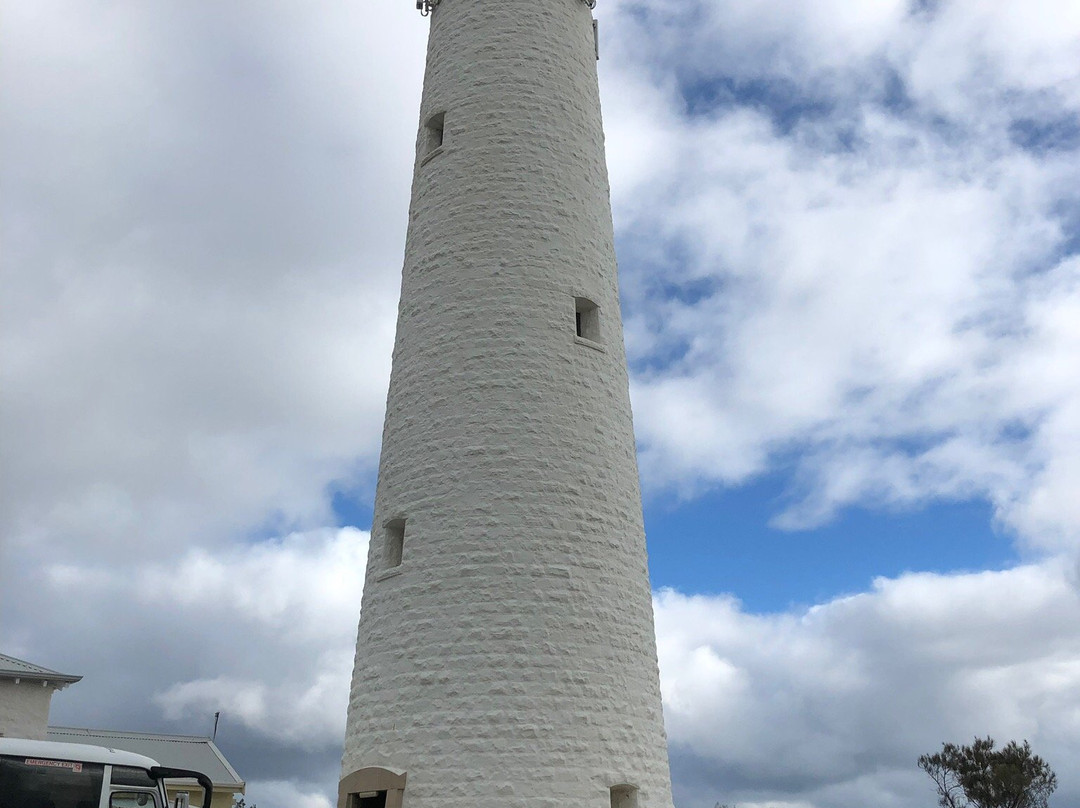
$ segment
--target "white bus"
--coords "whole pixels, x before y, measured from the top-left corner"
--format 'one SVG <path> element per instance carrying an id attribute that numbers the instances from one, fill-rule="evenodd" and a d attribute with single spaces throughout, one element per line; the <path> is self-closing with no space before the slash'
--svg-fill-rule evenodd
<path id="1" fill-rule="evenodd" d="M 209 808 L 212 795 L 212 783 L 206 775 L 193 771 L 160 766 L 155 760 L 135 753 L 90 745 L 0 737 L 0 808 L 169 808 L 164 781 L 168 778 L 194 778 L 204 790 L 204 805 Z"/>

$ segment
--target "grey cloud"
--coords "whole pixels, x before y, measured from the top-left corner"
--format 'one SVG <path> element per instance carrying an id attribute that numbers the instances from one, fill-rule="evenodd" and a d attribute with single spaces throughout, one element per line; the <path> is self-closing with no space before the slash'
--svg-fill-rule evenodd
<path id="1" fill-rule="evenodd" d="M 407 205 L 410 167 L 423 54 L 423 30 L 409 8 L 355 4 L 241 3 L 209 6 L 32 2 L 9 7 L 2 32 L 4 310 L 0 354 L 4 369 L 3 561 L 0 574 L 3 649 L 81 673 L 85 680 L 56 697 L 53 721 L 106 728 L 203 733 L 215 709 L 225 711 L 223 746 L 250 780 L 318 783 L 320 793 L 336 779 L 348 675 L 363 575 L 363 536 L 318 533 L 330 521 L 329 488 L 370 491 L 388 373 Z M 234 710 L 242 691 L 208 691 L 206 683 L 221 679 L 263 687 L 267 704 L 263 713 Z M 308 539 L 266 539 L 296 528 L 311 528 Z M 317 710 L 289 710 L 306 695 Z"/>
<path id="2" fill-rule="evenodd" d="M 339 765 L 354 641 L 367 551 L 367 534 L 351 528 L 298 534 L 211 554 L 193 548 L 168 565 L 129 555 L 126 562 L 68 565 L 53 561 L 24 591 L 10 625 L 36 627 L 34 633 L 5 632 L 5 647 L 31 647 L 37 659 L 62 660 L 64 668 L 83 674 L 85 679 L 55 697 L 52 714 L 53 723 L 104 728 L 206 734 L 215 712 L 222 711 L 221 747 L 248 780 L 290 779 L 316 782 L 325 794 L 337 780 L 324 774 Z M 284 805 L 273 793 L 258 794 L 251 795 L 259 804 Z"/>
<path id="3" fill-rule="evenodd" d="M 5 26 L 5 330 L 1 356 L 13 379 L 5 395 L 7 531 L 12 540 L 59 541 L 72 553 L 88 543 L 159 545 L 220 540 L 278 513 L 285 526 L 321 524 L 328 518 L 325 485 L 371 472 L 388 369 L 408 186 L 390 179 L 409 174 L 422 32 L 402 29 L 413 49 L 391 47 L 379 26 L 401 25 L 402 15 L 341 5 L 313 16 L 297 5 L 102 7 L 45 3 L 16 5 Z M 384 75 L 370 73 L 375 56 Z"/>

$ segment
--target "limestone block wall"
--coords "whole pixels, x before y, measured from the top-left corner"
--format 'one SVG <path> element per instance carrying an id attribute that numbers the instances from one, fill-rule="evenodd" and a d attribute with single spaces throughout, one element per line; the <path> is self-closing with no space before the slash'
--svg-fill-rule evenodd
<path id="1" fill-rule="evenodd" d="M 0 680 L 0 736 L 45 740 L 47 729 L 51 699 L 55 689 L 39 681 L 25 680 L 17 683 L 12 680 Z"/>
<path id="2" fill-rule="evenodd" d="M 615 262 L 591 14 L 582 0 L 441 0 L 432 17 L 395 347 L 342 773 L 376 766 L 405 773 L 404 804 L 407 808 L 610 807 L 614 786 L 620 808 L 672 807 Z"/>

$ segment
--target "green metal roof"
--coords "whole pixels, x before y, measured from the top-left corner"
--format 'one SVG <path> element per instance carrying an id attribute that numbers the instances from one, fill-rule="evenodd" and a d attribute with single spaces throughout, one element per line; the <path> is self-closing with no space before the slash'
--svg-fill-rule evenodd
<path id="1" fill-rule="evenodd" d="M 0 653 L 0 678 L 7 679 L 13 679 L 54 682 L 58 684 L 70 684 L 80 681 L 82 677 L 62 673 Z"/>
<path id="2" fill-rule="evenodd" d="M 232 790 L 242 790 L 246 785 L 209 737 L 158 734 L 50 726 L 47 731 L 47 738 L 52 741 L 59 741 L 90 744 L 138 753 L 154 759 L 164 766 L 198 771 L 208 776 L 215 786 Z"/>

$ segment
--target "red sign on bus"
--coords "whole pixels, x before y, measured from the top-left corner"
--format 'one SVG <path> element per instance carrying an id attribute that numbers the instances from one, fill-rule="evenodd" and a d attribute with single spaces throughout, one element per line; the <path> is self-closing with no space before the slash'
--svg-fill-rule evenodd
<path id="1" fill-rule="evenodd" d="M 83 764 L 79 762 L 26 758 L 24 762 L 27 765 L 51 767 L 63 768 L 67 768 L 77 773 L 82 771 Z"/>

